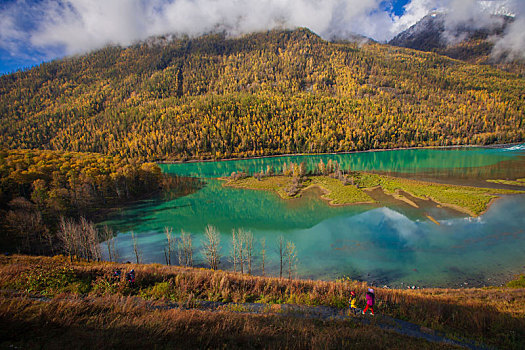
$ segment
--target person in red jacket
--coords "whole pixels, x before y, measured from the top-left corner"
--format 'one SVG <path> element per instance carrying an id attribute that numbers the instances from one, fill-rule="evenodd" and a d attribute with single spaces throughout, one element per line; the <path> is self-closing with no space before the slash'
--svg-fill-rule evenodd
<path id="1" fill-rule="evenodd" d="M 368 309 L 370 309 L 371 313 L 371 315 L 374 315 L 374 311 L 373 308 L 375 301 L 375 297 L 374 290 L 371 288 L 369 288 L 367 293 L 366 294 L 366 298 L 367 304 L 365 308 L 362 312 L 363 316 L 365 314 Z"/>

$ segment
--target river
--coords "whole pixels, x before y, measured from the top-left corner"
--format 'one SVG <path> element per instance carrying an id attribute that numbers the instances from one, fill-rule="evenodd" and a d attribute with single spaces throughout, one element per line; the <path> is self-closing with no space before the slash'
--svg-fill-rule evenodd
<path id="1" fill-rule="evenodd" d="M 194 193 L 173 199 L 155 198 L 121 209 L 101 224 L 107 224 L 118 233 L 116 240 L 121 261 L 134 261 L 130 231 L 136 232 L 144 262 L 165 263 L 164 250 L 166 241 L 163 231 L 166 226 L 173 228 L 175 235 L 182 230 L 192 234 L 195 251 L 196 266 L 205 266 L 200 250 L 204 229 L 209 224 L 215 226 L 221 233 L 222 258 L 220 269 L 232 269 L 228 259 L 232 228 L 243 228 L 252 232 L 257 242 L 255 249 L 259 254 L 261 238 L 266 240 L 267 272 L 274 276 L 279 272 L 277 241 L 280 235 L 296 245 L 298 254 L 297 276 L 302 278 L 333 279 L 345 276 L 383 286 L 451 287 L 466 286 L 499 285 L 518 273 L 525 273 L 525 195 L 505 196 L 495 202 L 486 213 L 476 218 L 423 201 L 420 209 L 395 200 L 385 200 L 382 204 L 332 207 L 319 198 L 319 193 L 314 189 L 304 194 L 302 198 L 286 201 L 269 192 L 223 187 L 218 177 L 226 176 L 235 171 L 257 172 L 270 166 L 280 170 L 284 162 L 305 162 L 310 169 L 322 159 L 325 163 L 330 159 L 338 161 L 344 169 L 370 171 L 423 180 L 490 187 L 495 185 L 484 181 L 488 179 L 508 179 L 525 178 L 525 144 L 511 147 L 440 149 L 415 149 L 327 155 L 288 156 L 226 161 L 161 164 L 163 172 L 201 178 L 206 185 Z M 256 255 L 254 273 L 260 273 L 260 256 Z M 439 225 L 426 216 L 432 216 Z"/>

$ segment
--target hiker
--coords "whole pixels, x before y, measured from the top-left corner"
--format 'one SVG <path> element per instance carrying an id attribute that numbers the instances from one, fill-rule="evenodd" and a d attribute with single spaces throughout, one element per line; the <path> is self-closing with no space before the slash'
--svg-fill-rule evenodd
<path id="1" fill-rule="evenodd" d="M 350 295 L 349 304 L 349 308 L 351 312 L 355 315 L 357 314 L 358 310 L 356 306 L 356 295 L 354 291 L 351 291 Z"/>
<path id="2" fill-rule="evenodd" d="M 116 282 L 120 282 L 121 278 L 121 270 L 119 269 L 115 269 L 113 273 L 113 280 L 114 284 Z"/>
<path id="3" fill-rule="evenodd" d="M 133 268 L 129 273 L 126 274 L 126 279 L 130 286 L 133 286 L 135 282 L 135 272 Z"/>
<path id="4" fill-rule="evenodd" d="M 366 298 L 367 304 L 365 308 L 362 312 L 363 316 L 365 314 L 368 309 L 370 309 L 371 313 L 371 315 L 375 315 L 374 314 L 373 306 L 375 302 L 375 297 L 374 290 L 371 288 L 369 288 L 367 293 L 366 294 Z"/>

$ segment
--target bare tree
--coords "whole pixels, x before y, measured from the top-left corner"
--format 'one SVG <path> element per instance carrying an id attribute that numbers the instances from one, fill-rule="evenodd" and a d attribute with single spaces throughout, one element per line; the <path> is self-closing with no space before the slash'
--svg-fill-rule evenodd
<path id="1" fill-rule="evenodd" d="M 265 276 L 265 272 L 266 254 L 266 241 L 264 237 L 260 239 L 261 251 L 261 260 L 262 276 Z"/>
<path id="2" fill-rule="evenodd" d="M 191 235 L 182 230 L 181 231 L 181 235 L 180 239 L 178 243 L 178 253 L 179 265 L 188 267 L 189 266 L 193 266 L 193 256 L 192 239 Z"/>
<path id="3" fill-rule="evenodd" d="M 101 254 L 99 242 L 99 233 L 94 224 L 94 223 L 89 221 L 85 218 L 81 216 L 80 222 L 82 249 L 84 253 L 84 257 L 88 260 L 92 260 L 101 261 Z"/>
<path id="4" fill-rule="evenodd" d="M 280 273 L 279 277 L 282 278 L 283 266 L 283 259 L 285 251 L 285 243 L 284 238 L 282 235 L 278 237 L 278 251 L 280 258 Z"/>
<path id="5" fill-rule="evenodd" d="M 65 219 L 62 217 L 59 225 L 59 229 L 57 235 L 62 243 L 64 251 L 70 256 L 71 260 L 73 256 L 90 260 L 100 260 L 101 256 L 99 241 L 99 233 L 94 224 L 83 217 L 82 216 L 78 224 L 72 219 Z"/>
<path id="6" fill-rule="evenodd" d="M 241 228 L 236 231 L 235 228 L 232 232 L 232 241 L 231 260 L 234 265 L 234 271 L 237 271 L 237 266 L 239 266 L 241 273 L 244 273 L 246 266 L 250 275 L 252 271 L 252 266 L 254 251 L 254 239 L 253 235 L 250 231 L 246 231 Z"/>
<path id="7" fill-rule="evenodd" d="M 133 246 L 133 248 L 135 255 L 137 263 L 137 264 L 141 263 L 142 259 L 142 254 L 138 245 L 138 240 L 136 236 L 133 231 L 131 231 Z"/>
<path id="8" fill-rule="evenodd" d="M 236 230 L 232 228 L 232 246 L 230 254 L 230 260 L 233 264 L 234 272 L 238 271 L 237 270 L 238 258 L 238 247 L 237 249 L 238 241 L 238 237 L 236 234 Z"/>
<path id="9" fill-rule="evenodd" d="M 245 232 L 244 237 L 245 245 L 244 243 L 245 249 L 246 254 L 245 252 L 246 261 L 248 265 L 248 274 L 250 274 L 251 276 L 252 270 L 253 251 L 254 249 L 254 237 L 251 231 L 247 231 L 249 232 Z"/>
<path id="10" fill-rule="evenodd" d="M 164 249 L 166 263 L 167 265 L 171 265 L 172 264 L 172 260 L 171 258 L 173 253 L 175 249 L 174 248 L 175 240 L 172 234 L 172 228 L 166 226 L 164 229 L 164 232 L 167 239 L 167 244 L 165 248 Z"/>
<path id="11" fill-rule="evenodd" d="M 109 261 L 116 261 L 118 260 L 118 256 L 116 246 L 116 241 L 112 230 L 106 225 L 103 227 L 102 234 L 102 239 L 105 243 L 108 251 L 108 257 Z"/>
<path id="12" fill-rule="evenodd" d="M 69 256 L 72 262 L 74 255 L 78 255 L 76 251 L 75 238 L 74 239 L 75 234 L 74 229 L 75 231 L 74 222 L 70 219 L 66 219 L 63 217 L 60 218 L 59 228 L 57 232 L 57 238 L 61 241 L 64 252 Z"/>
<path id="13" fill-rule="evenodd" d="M 240 272 L 244 274 L 244 264 L 246 260 L 245 251 L 245 236 L 246 232 L 242 229 L 238 229 L 237 238 L 238 238 L 237 249 L 237 259 L 240 266 Z"/>
<path id="14" fill-rule="evenodd" d="M 205 230 L 205 235 L 206 239 L 203 243 L 203 253 L 206 260 L 212 269 L 217 270 L 220 263 L 220 236 L 219 232 L 214 226 L 208 225 Z"/>
<path id="15" fill-rule="evenodd" d="M 291 281 L 292 278 L 292 274 L 296 271 L 297 265 L 297 253 L 296 249 L 295 244 L 289 241 L 286 242 L 285 254 L 286 260 L 288 267 L 288 276 Z"/>

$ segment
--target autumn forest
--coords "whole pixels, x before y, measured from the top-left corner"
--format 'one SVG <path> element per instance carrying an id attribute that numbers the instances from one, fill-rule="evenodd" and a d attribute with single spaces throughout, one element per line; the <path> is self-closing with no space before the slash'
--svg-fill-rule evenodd
<path id="1" fill-rule="evenodd" d="M 273 31 L 231 38 L 220 35 L 210 35 L 195 39 L 160 37 L 126 48 L 110 47 L 82 56 L 53 61 L 32 69 L 0 77 L 0 145 L 6 148 L 34 148 L 82 152 L 93 152 L 145 161 L 228 158 L 290 153 L 315 153 L 403 147 L 518 142 L 524 139 L 525 80 L 519 75 L 505 72 L 488 66 L 472 65 L 435 54 L 371 43 L 327 42 L 305 28 L 292 31 Z"/>

